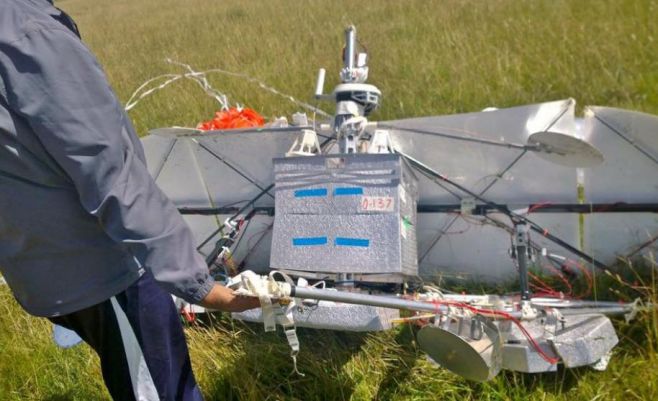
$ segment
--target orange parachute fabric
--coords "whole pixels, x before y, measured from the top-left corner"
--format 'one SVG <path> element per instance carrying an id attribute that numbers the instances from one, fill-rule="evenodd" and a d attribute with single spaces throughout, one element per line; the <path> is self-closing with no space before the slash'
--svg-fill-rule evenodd
<path id="1" fill-rule="evenodd" d="M 203 131 L 214 130 L 231 129 L 246 128 L 259 127 L 263 126 L 265 122 L 264 118 L 252 109 L 248 108 L 238 109 L 233 107 L 226 110 L 216 112 L 215 116 L 212 120 L 201 122 L 198 124 L 196 128 Z"/>

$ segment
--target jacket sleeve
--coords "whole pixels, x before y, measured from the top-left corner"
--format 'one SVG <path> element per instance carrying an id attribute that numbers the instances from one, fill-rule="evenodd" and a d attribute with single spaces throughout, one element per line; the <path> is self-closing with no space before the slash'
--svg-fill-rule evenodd
<path id="1" fill-rule="evenodd" d="M 22 36 L 12 42 L 4 43 L 0 38 L 0 78 L 4 81 L 8 106 L 28 122 L 40 141 L 74 186 L 84 209 L 96 218 L 111 238 L 126 245 L 141 264 L 152 272 L 157 281 L 169 292 L 191 302 L 197 302 L 205 297 L 212 287 L 214 282 L 201 256 L 197 253 L 191 232 L 174 206 L 156 185 L 146 168 L 142 148 L 124 111 L 110 87 L 104 73 L 93 56 L 81 41 L 65 28 L 32 26 L 27 28 Z"/>

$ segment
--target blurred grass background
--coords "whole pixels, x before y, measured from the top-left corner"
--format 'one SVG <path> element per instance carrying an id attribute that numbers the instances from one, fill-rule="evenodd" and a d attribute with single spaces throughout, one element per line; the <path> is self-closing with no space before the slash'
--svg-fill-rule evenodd
<path id="1" fill-rule="evenodd" d="M 370 81 L 384 92 L 382 108 L 372 117 L 379 120 L 474 111 L 490 106 L 503 107 L 573 97 L 581 104 L 614 106 L 658 114 L 658 2 L 625 0 L 483 1 L 380 0 L 367 2 L 306 0 L 239 1 L 235 0 L 62 0 L 55 3 L 76 18 L 86 42 L 99 59 L 121 101 L 125 103 L 138 85 L 157 75 L 184 71 L 163 61 L 167 58 L 190 64 L 197 70 L 217 68 L 247 74 L 303 101 L 310 102 L 318 67 L 327 68 L 326 92 L 337 84 L 344 27 L 353 23 L 370 56 Z M 472 384 L 430 364 L 415 346 L 412 328 L 404 327 L 385 333 L 357 334 L 302 330 L 300 366 L 306 377 L 291 374 L 292 366 L 283 334 L 263 333 L 259 326 L 230 321 L 227 317 L 212 317 L 202 326 L 187 329 L 195 371 L 208 400 L 658 400 L 657 317 L 645 314 L 633 323 L 616 322 L 622 340 L 607 371 L 600 373 L 587 369 L 561 370 L 554 374 L 526 375 L 506 372 L 487 384 Z M 96 358 L 86 346 L 60 351 L 50 340 L 50 323 L 24 315 L 5 287 L 0 287 L 0 400 L 107 400 Z M 175 125 L 193 126 L 199 121 L 210 118 L 218 106 L 192 82 L 181 80 L 141 102 L 130 114 L 140 135 L 151 128 Z M 228 95 L 229 101 L 254 108 L 267 117 L 289 115 L 300 108 L 244 79 L 210 74 L 211 85 Z M 333 105 L 327 103 L 319 106 L 331 113 Z"/>
<path id="2" fill-rule="evenodd" d="M 370 53 L 370 80 L 385 94 L 381 110 L 373 118 L 386 119 L 477 111 L 489 106 L 503 107 L 573 97 L 581 104 L 615 106 L 658 114 L 658 2 L 637 0 L 458 1 L 398 0 L 355 1 L 291 0 L 250 1 L 222 0 L 111 0 L 63 0 L 56 3 L 76 17 L 85 40 L 105 68 L 120 99 L 124 102 L 141 83 L 160 74 L 183 71 L 164 62 L 168 58 L 189 64 L 198 70 L 217 68 L 247 74 L 301 100 L 311 101 L 318 68 L 327 68 L 326 92 L 337 84 L 344 27 L 355 23 L 360 39 Z M 190 125 L 211 116 L 218 105 L 189 81 L 174 84 L 138 105 L 131 113 L 139 133 L 158 126 Z M 211 84 L 228 95 L 230 100 L 254 108 L 267 117 L 292 114 L 298 107 L 241 79 L 212 74 Z M 334 105 L 327 103 L 320 106 L 331 113 Z"/>

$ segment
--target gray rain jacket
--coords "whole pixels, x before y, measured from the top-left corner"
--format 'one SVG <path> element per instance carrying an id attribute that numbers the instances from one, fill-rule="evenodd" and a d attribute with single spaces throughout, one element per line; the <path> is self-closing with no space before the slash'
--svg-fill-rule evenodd
<path id="1" fill-rule="evenodd" d="M 175 208 L 157 186 L 147 171 L 143 149 L 126 114 L 110 87 L 103 71 L 91 53 L 74 33 L 53 17 L 60 12 L 45 0 L 0 0 L 0 270 L 18 301 L 29 313 L 40 316 L 62 315 L 99 303 L 128 287 L 147 269 L 166 290 L 190 302 L 197 302 L 206 296 L 214 283 L 202 258 L 196 251 L 192 234 Z"/>

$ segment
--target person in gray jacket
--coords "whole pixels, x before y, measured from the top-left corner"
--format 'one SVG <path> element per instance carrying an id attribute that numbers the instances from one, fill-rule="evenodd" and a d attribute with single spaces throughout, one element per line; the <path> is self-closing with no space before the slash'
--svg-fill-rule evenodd
<path id="1" fill-rule="evenodd" d="M 31 314 L 47 318 L 78 333 L 100 355 L 103 377 L 114 400 L 200 400 L 201 396 L 193 376 L 179 316 L 169 293 L 190 302 L 225 311 L 240 311 L 260 306 L 257 299 L 237 296 L 230 290 L 214 282 L 202 257 L 197 253 L 191 232 L 176 209 L 156 185 L 147 170 L 143 148 L 130 122 L 97 61 L 80 39 L 77 28 L 71 19 L 46 0 L 0 0 L 0 271 L 20 305 Z"/>

